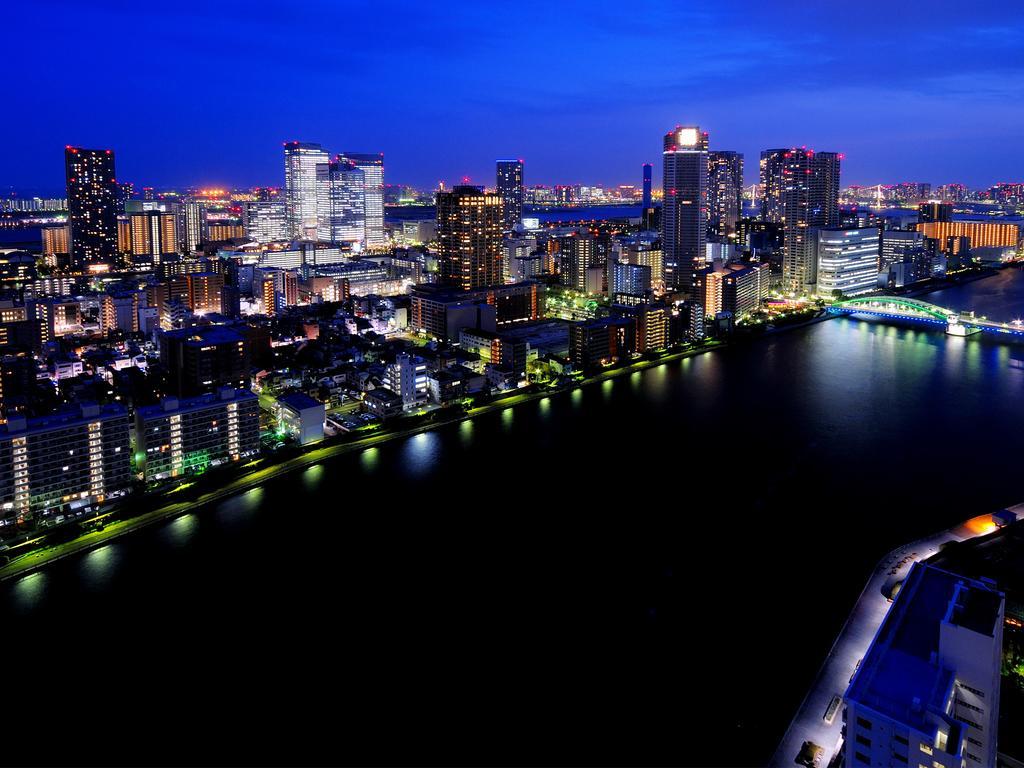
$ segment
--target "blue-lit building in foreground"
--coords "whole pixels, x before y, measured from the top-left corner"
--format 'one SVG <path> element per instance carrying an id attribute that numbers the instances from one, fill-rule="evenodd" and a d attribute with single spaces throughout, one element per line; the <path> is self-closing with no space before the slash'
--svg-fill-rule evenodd
<path id="1" fill-rule="evenodd" d="M 988 581 L 975 581 L 923 564 L 914 565 L 872 642 L 845 695 L 845 766 L 909 766 L 913 768 L 958 768 L 996 765 L 1002 641 L 1005 597 Z"/>

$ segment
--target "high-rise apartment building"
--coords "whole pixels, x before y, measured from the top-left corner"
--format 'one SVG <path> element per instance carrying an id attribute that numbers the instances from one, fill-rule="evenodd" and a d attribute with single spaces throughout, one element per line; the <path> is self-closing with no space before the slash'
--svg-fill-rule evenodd
<path id="1" fill-rule="evenodd" d="M 10 523 L 99 503 L 109 498 L 127 493 L 131 483 L 130 466 L 129 424 L 127 410 L 120 404 L 99 405 L 83 403 L 78 409 L 28 420 L 23 416 L 11 417 L 0 433 L 0 516 Z"/>
<path id="2" fill-rule="evenodd" d="M 212 326 L 207 326 L 170 331 L 160 334 L 160 362 L 168 374 L 167 391 L 179 397 L 191 396 L 213 391 L 223 386 L 245 388 L 249 385 L 251 354 L 249 340 L 243 333 L 228 326 Z"/>
<path id="3" fill-rule="evenodd" d="M 918 206 L 918 220 L 921 223 L 938 222 L 953 222 L 953 207 L 951 203 L 938 201 L 930 201 L 922 203 Z"/>
<path id="4" fill-rule="evenodd" d="M 363 243 L 366 236 L 365 211 L 365 174 L 354 162 L 338 157 L 335 161 L 321 163 L 316 166 L 317 225 L 315 238 L 321 242 L 340 243 Z"/>
<path id="5" fill-rule="evenodd" d="M 387 245 L 384 223 L 384 153 L 352 153 L 346 152 L 339 155 L 339 161 L 349 161 L 363 173 L 363 197 L 364 241 L 365 247 L 372 249 L 381 248 Z"/>
<path id="6" fill-rule="evenodd" d="M 502 218 L 502 201 L 499 195 L 486 193 L 476 186 L 457 186 L 450 191 L 438 192 L 436 201 L 437 233 L 441 280 L 446 285 L 465 291 L 502 284 L 503 279 Z"/>
<path id="7" fill-rule="evenodd" d="M 553 239 L 557 244 L 560 284 L 578 291 L 587 291 L 587 280 L 588 270 L 599 265 L 595 244 L 595 239 L 587 232 L 578 232 Z"/>
<path id="8" fill-rule="evenodd" d="M 503 229 L 507 232 L 521 222 L 524 198 L 523 163 L 522 159 L 506 159 L 496 161 L 496 190 L 502 202 Z"/>
<path id="9" fill-rule="evenodd" d="M 789 149 L 769 149 L 761 152 L 759 167 L 760 215 L 762 220 L 768 222 L 781 223 L 783 219 L 783 202 L 782 197 L 784 173 L 783 168 Z"/>
<path id="10" fill-rule="evenodd" d="M 301 239 L 315 239 L 318 223 L 317 165 L 330 162 L 328 152 L 323 149 L 320 144 L 293 141 L 284 143 L 285 175 L 285 198 L 289 232 L 291 237 Z"/>
<path id="11" fill-rule="evenodd" d="M 152 210 L 131 213 L 129 217 L 130 245 L 130 258 L 133 265 L 139 267 L 157 267 L 166 257 L 177 253 L 178 226 L 175 214 Z"/>
<path id="12" fill-rule="evenodd" d="M 661 225 L 664 259 L 664 276 L 667 285 L 685 292 L 692 290 L 694 272 L 705 259 L 707 188 L 707 157 L 708 135 L 695 126 L 678 126 L 663 137 L 663 196 Z"/>
<path id="13" fill-rule="evenodd" d="M 206 219 L 205 204 L 197 200 L 187 200 L 179 204 L 177 216 L 178 234 L 178 249 L 181 254 L 187 256 L 198 251 L 201 243 L 206 239 Z"/>
<path id="14" fill-rule="evenodd" d="M 766 189 L 779 196 L 777 201 L 768 200 L 768 210 L 780 210 L 783 227 L 783 290 L 797 294 L 812 290 L 816 280 L 816 262 L 813 238 L 809 229 L 838 227 L 838 196 L 839 192 L 841 155 L 833 152 L 815 152 L 802 147 L 782 151 L 781 161 L 776 150 L 770 150 L 767 159 L 762 152 L 762 175 L 769 171 L 775 176 L 762 176 Z"/>
<path id="15" fill-rule="evenodd" d="M 708 155 L 708 174 L 707 189 L 708 227 L 709 233 L 719 238 L 727 238 L 735 235 L 737 224 L 741 215 L 744 159 L 742 154 L 734 151 L 710 151 Z"/>
<path id="16" fill-rule="evenodd" d="M 117 218 L 119 191 L 115 175 L 113 151 L 108 149 L 95 150 L 68 146 L 65 151 L 65 163 L 68 205 L 68 220 L 71 231 L 71 264 L 75 270 L 86 270 L 115 265 L 117 252 Z"/>
<path id="17" fill-rule="evenodd" d="M 215 392 L 185 399 L 166 397 L 157 405 L 136 408 L 135 418 L 136 451 L 141 456 L 145 480 L 158 480 L 189 474 L 199 474 L 209 468 L 239 460 L 259 452 L 259 400 L 250 390 L 224 387 Z"/>

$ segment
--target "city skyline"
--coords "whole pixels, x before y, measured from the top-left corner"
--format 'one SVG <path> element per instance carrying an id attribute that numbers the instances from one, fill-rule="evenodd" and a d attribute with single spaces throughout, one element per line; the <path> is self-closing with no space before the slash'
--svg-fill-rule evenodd
<path id="1" fill-rule="evenodd" d="M 29 29 L 45 23 L 51 44 L 36 65 L 46 82 L 83 65 L 70 42 L 84 30 L 104 31 L 119 45 L 101 46 L 85 70 L 112 73 L 98 78 L 98 96 L 82 106 L 73 128 L 45 88 L 19 88 L 7 97 L 12 114 L 32 115 L 34 130 L 18 138 L 20 152 L 6 160 L 0 186 L 20 189 L 56 187 L 60 169 L 52 153 L 66 144 L 116 149 L 125 179 L 150 186 L 278 183 L 280 172 L 275 149 L 286 139 L 386 152 L 393 179 L 425 189 L 465 177 L 488 184 L 497 157 L 524 157 L 527 183 L 639 184 L 639 165 L 658 160 L 653 135 L 676 123 L 705 125 L 711 133 L 711 149 L 738 151 L 750 159 L 767 147 L 804 146 L 845 153 L 849 184 L 895 181 L 960 182 L 976 188 L 1024 177 L 1024 160 L 1012 150 L 1024 118 L 1020 101 L 1023 63 L 1016 45 L 1024 10 L 1006 5 L 997 21 L 981 18 L 964 23 L 951 2 L 929 3 L 927 15 L 918 8 L 886 8 L 883 23 L 895 30 L 913 25 L 914 36 L 881 35 L 879 25 L 848 24 L 848 11 L 775 3 L 761 10 L 743 2 L 701 12 L 656 3 L 634 20 L 608 4 L 566 5 L 544 18 L 538 8 L 486 9 L 459 6 L 443 17 L 426 8 L 406 5 L 383 24 L 372 5 L 309 4 L 304 14 L 283 18 L 251 6 L 227 3 L 182 14 L 158 8 L 133 9 L 132 22 L 118 16 L 119 4 L 58 4 L 58 13 L 44 17 L 32 6 L 14 9 L 15 23 Z M 312 55 L 293 60 L 258 53 L 305 34 Z M 515 30 L 517 46 L 541 52 L 505 59 L 495 54 Z M 144 63 L 157 53 L 180 55 L 179 71 Z M 154 121 L 148 103 L 194 104 Z M 32 61 L 26 37 L 9 42 L 12 61 Z M 374 36 L 331 35 L 339 27 L 374 28 Z M 141 15 L 153 36 L 128 34 Z M 561 41 L 555 48 L 530 46 L 552 35 Z M 677 68 L 659 66 L 660 57 L 682 62 Z M 745 183 L 753 183 L 755 168 L 747 162 Z M 241 70 L 235 54 L 250 54 Z M 219 34 L 231 26 L 231 45 Z M 784 23 L 799 13 L 800 25 Z M 954 96 L 958 109 L 943 107 Z"/>

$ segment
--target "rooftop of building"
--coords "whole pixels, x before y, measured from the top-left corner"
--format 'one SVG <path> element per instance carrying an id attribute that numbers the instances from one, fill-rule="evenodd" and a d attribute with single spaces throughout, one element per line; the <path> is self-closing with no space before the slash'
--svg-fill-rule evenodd
<path id="1" fill-rule="evenodd" d="M 992 579 L 1006 595 L 1007 601 L 1023 611 L 1020 618 L 1024 618 L 1024 517 L 985 536 L 977 536 L 946 547 L 929 559 L 928 564 L 971 579 Z"/>
<path id="2" fill-rule="evenodd" d="M 215 393 L 205 393 L 197 396 L 186 398 L 165 397 L 156 405 L 137 407 L 136 412 L 137 418 L 143 420 L 160 418 L 169 414 L 200 410 L 216 405 L 220 405 L 231 402 L 238 402 L 257 399 L 256 395 L 247 389 L 236 389 L 229 387 L 223 387 Z"/>
<path id="3" fill-rule="evenodd" d="M 245 337 L 239 330 L 225 325 L 206 325 L 163 332 L 166 338 L 179 340 L 193 344 L 209 344 L 228 343 L 244 341 Z"/>
<path id="4" fill-rule="evenodd" d="M 847 691 L 846 698 L 861 703 L 885 716 L 924 732 L 929 730 L 928 712 L 935 714 L 942 713 L 953 681 L 953 671 L 945 669 L 938 663 L 940 628 L 946 622 L 985 635 L 992 636 L 1003 596 L 989 584 L 959 576 L 932 566 L 918 563 L 914 565 L 872 643 Z"/>
<path id="5" fill-rule="evenodd" d="M 11 416 L 3 427 L 3 435 L 15 436 L 22 433 L 53 430 L 88 422 L 94 421 L 98 418 L 113 418 L 127 415 L 127 409 L 119 403 L 111 403 L 103 405 L 92 403 L 84 403 L 77 406 L 70 406 L 55 413 L 40 417 L 32 418 L 26 418 L 18 416 Z"/>
<path id="6" fill-rule="evenodd" d="M 401 401 L 401 397 L 390 389 L 383 387 L 378 387 L 366 393 L 365 397 L 371 399 L 377 400 L 384 403 L 393 403 Z"/>
<path id="7" fill-rule="evenodd" d="M 313 408 L 322 408 L 323 404 L 307 394 L 302 392 L 293 392 L 277 397 L 278 403 L 294 411 L 298 412 Z"/>

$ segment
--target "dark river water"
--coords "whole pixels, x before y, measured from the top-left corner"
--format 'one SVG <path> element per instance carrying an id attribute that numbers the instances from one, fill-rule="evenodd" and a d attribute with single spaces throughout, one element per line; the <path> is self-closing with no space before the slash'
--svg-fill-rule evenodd
<path id="1" fill-rule="evenodd" d="M 769 757 L 876 560 L 899 543 L 1024 499 L 1017 461 L 1024 433 L 1024 347 L 840 318 L 599 384 L 331 461 L 30 575 L 0 590 L 8 762 L 136 763 L 759 764 Z M 1024 273 L 1012 270 L 926 299 L 1008 320 L 1024 314 Z"/>

